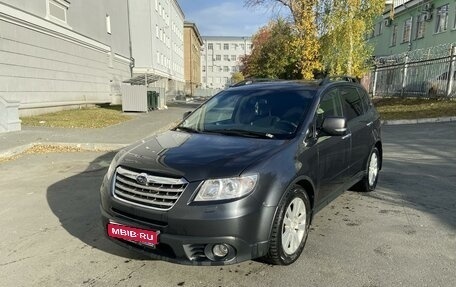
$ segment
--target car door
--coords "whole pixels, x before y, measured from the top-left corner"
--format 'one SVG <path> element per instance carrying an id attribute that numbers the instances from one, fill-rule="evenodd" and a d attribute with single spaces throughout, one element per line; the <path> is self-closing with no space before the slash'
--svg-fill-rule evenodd
<path id="1" fill-rule="evenodd" d="M 354 176 L 359 172 L 365 169 L 365 163 L 369 155 L 372 144 L 372 128 L 373 123 L 372 118 L 372 114 L 365 110 L 365 104 L 356 86 L 345 86 L 340 88 L 340 96 L 343 108 L 343 113 L 347 120 L 347 124 L 351 139 L 351 151 L 349 163 L 350 167 L 348 175 L 350 177 Z"/>
<path id="2" fill-rule="evenodd" d="M 350 156 L 350 145 L 351 147 L 350 137 L 344 136 L 328 136 L 321 129 L 318 133 L 318 139 L 317 143 L 318 149 L 318 176 L 320 185 L 318 197 L 319 203 L 331 198 L 331 196 L 343 183 L 348 171 Z M 325 117 L 332 116 L 343 116 L 341 101 L 340 101 L 338 88 L 334 88 L 328 91 L 322 98 L 319 105 L 316 116 L 316 121 L 317 129 L 321 126 Z"/>

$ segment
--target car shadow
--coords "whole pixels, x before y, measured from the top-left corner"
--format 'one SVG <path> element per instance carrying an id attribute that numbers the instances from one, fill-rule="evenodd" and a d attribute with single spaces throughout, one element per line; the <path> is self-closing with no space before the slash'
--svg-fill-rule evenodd
<path id="1" fill-rule="evenodd" d="M 64 179 L 50 186 L 47 191 L 47 201 L 51 210 L 59 220 L 63 228 L 72 235 L 91 247 L 101 250 L 105 252 L 130 259 L 151 260 L 151 259 L 132 252 L 122 247 L 117 245 L 106 238 L 101 222 L 99 191 L 103 177 L 107 171 L 109 163 L 114 156 L 116 152 L 109 152 L 97 158 L 89 164 L 85 171 Z"/>

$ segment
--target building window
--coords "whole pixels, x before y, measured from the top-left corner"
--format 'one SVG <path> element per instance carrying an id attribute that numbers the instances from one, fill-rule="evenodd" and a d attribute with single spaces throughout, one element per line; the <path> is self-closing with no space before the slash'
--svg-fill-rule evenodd
<path id="1" fill-rule="evenodd" d="M 223 60 L 225 61 L 229 61 L 229 55 L 223 55 Z"/>
<path id="2" fill-rule="evenodd" d="M 228 66 L 224 66 L 223 69 L 224 72 L 229 72 L 229 67 Z"/>
<path id="3" fill-rule="evenodd" d="M 231 61 L 236 61 L 236 57 L 237 59 L 236 55 L 231 55 Z"/>
<path id="4" fill-rule="evenodd" d="M 234 50 L 232 51 L 236 50 L 236 48 L 237 44 L 231 44 L 231 50 Z"/>
<path id="5" fill-rule="evenodd" d="M 391 40 L 391 46 L 395 46 L 396 45 L 397 35 L 397 25 L 393 25 L 392 27 Z"/>
<path id="6" fill-rule="evenodd" d="M 437 8 L 437 14 L 436 29 L 435 31 L 436 33 L 440 33 L 446 31 L 448 26 L 448 9 L 449 5 L 447 4 Z"/>
<path id="7" fill-rule="evenodd" d="M 221 50 L 221 43 L 216 43 L 216 46 L 217 50 Z"/>
<path id="8" fill-rule="evenodd" d="M 231 68 L 231 72 L 234 72 L 232 73 L 237 72 L 237 66 L 232 66 Z"/>
<path id="9" fill-rule="evenodd" d="M 223 48 L 225 50 L 229 50 L 229 44 L 228 43 L 224 43 Z"/>
<path id="10" fill-rule="evenodd" d="M 376 29 L 376 34 L 377 36 L 382 34 L 383 32 L 383 21 L 381 21 L 375 26 L 377 26 Z"/>
<path id="11" fill-rule="evenodd" d="M 245 50 L 245 45 L 244 44 L 240 44 L 241 50 Z"/>
<path id="12" fill-rule="evenodd" d="M 202 72 L 206 72 L 206 66 L 202 66 Z"/>
<path id="13" fill-rule="evenodd" d="M 402 43 L 410 42 L 411 38 L 411 32 L 412 22 L 412 18 L 409 18 L 411 19 L 407 19 L 404 23 L 404 26 L 402 38 Z"/>
<path id="14" fill-rule="evenodd" d="M 213 50 L 213 43 L 209 43 L 208 46 L 208 50 Z"/>
<path id="15" fill-rule="evenodd" d="M 208 66 L 208 72 L 213 72 L 213 66 Z"/>
<path id="16" fill-rule="evenodd" d="M 216 60 L 217 61 L 221 61 L 221 55 L 216 55 L 215 61 Z"/>
<path id="17" fill-rule="evenodd" d="M 47 4 L 47 14 L 49 19 L 51 20 L 55 20 L 58 22 L 62 22 L 67 25 L 67 12 L 69 5 L 69 3 L 65 0 L 60 1 L 54 0 L 48 0 Z"/>
<path id="18" fill-rule="evenodd" d="M 456 7 L 455 5 L 454 19 L 453 29 L 456 29 Z"/>
<path id="19" fill-rule="evenodd" d="M 424 37 L 425 31 L 425 18 L 426 14 L 420 14 L 417 18 L 417 24 L 416 37 L 417 39 L 422 38 Z"/>
<path id="20" fill-rule="evenodd" d="M 108 34 L 111 34 L 111 22 L 110 15 L 106 14 L 106 29 Z"/>

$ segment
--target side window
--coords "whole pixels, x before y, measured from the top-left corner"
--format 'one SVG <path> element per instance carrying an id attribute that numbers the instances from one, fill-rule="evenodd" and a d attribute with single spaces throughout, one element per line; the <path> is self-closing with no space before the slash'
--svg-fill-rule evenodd
<path id="1" fill-rule="evenodd" d="M 365 114 L 371 108 L 371 104 L 370 102 L 369 95 L 366 93 L 367 92 L 361 89 L 358 89 L 359 94 L 361 98 L 362 106 Z"/>
<path id="2" fill-rule="evenodd" d="M 363 114 L 363 108 L 362 104 L 361 99 L 357 90 L 355 87 L 343 87 L 340 89 L 341 95 L 341 97 L 343 108 L 345 118 L 349 121 Z"/>
<path id="3" fill-rule="evenodd" d="M 320 103 L 319 107 L 317 111 L 317 127 L 320 127 L 322 123 L 324 118 L 330 116 L 342 116 L 342 111 L 341 102 L 340 102 L 338 89 L 334 89 L 330 91 L 325 95 L 324 95 Z"/>

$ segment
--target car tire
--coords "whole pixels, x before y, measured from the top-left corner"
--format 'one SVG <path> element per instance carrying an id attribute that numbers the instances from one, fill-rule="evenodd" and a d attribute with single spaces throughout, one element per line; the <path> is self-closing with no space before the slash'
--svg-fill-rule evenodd
<path id="1" fill-rule="evenodd" d="M 374 147 L 371 152 L 369 156 L 364 174 L 363 178 L 353 187 L 354 190 L 360 192 L 370 192 L 375 190 L 377 184 L 380 167 L 380 158 L 378 148 Z"/>
<path id="2" fill-rule="evenodd" d="M 309 198 L 306 192 L 302 187 L 295 185 L 284 195 L 278 207 L 273 223 L 268 253 L 264 259 L 267 262 L 276 265 L 288 265 L 296 261 L 302 252 L 307 239 L 310 224 L 311 214 L 311 206 Z"/>

